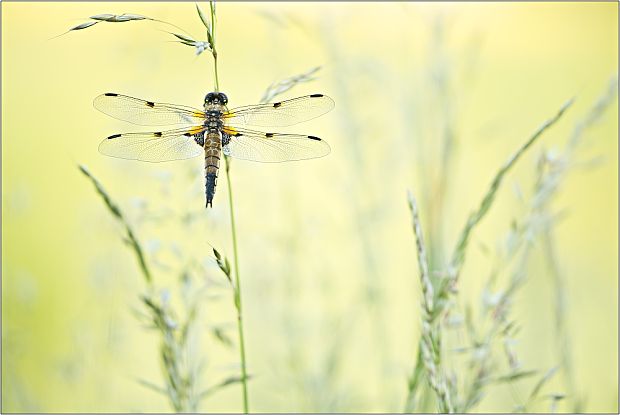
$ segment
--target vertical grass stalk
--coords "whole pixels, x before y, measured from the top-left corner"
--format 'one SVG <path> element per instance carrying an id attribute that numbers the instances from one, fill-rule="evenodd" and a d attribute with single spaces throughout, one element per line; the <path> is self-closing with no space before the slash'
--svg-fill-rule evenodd
<path id="1" fill-rule="evenodd" d="M 235 277 L 234 292 L 234 301 L 237 312 L 237 321 L 242 374 L 241 379 L 243 398 L 243 403 L 244 413 L 249 413 L 247 382 L 247 373 L 243 324 L 240 278 L 238 260 L 238 254 L 235 222 L 234 217 L 233 199 L 231 181 L 229 171 L 230 165 L 227 157 L 225 157 L 225 167 L 227 182 L 229 203 L 229 207 L 231 222 L 231 229 L 233 248 L 233 257 Z"/>
<path id="2" fill-rule="evenodd" d="M 244 413 L 249 413 L 247 381 L 247 368 L 242 313 L 242 304 L 237 242 L 236 228 L 234 214 L 234 209 L 232 187 L 230 175 L 230 162 L 228 156 L 224 156 L 226 177 L 228 192 L 228 198 L 231 226 L 231 232 L 233 247 L 233 258 L 235 278 L 234 289 L 234 302 L 237 313 L 237 320 L 239 343 L 241 366 L 241 379 Z M 219 92 L 218 57 L 216 49 L 216 24 L 215 5 L 214 1 L 210 1 L 210 10 L 211 24 L 208 33 L 209 40 L 214 63 L 214 90 Z"/>
<path id="3" fill-rule="evenodd" d="M 210 30 L 208 36 L 209 41 L 211 45 L 211 50 L 214 61 L 214 74 L 215 92 L 219 91 L 219 87 L 218 64 L 216 46 L 215 13 L 215 5 L 214 1 L 210 1 L 210 9 L 211 23 Z"/>

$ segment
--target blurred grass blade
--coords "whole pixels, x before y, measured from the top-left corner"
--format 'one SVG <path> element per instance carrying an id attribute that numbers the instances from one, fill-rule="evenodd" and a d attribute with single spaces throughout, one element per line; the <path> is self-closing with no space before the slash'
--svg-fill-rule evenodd
<path id="1" fill-rule="evenodd" d="M 136 379 L 137 382 L 143 386 L 158 393 L 165 395 L 165 396 L 168 395 L 168 391 L 164 388 L 154 384 L 153 383 L 143 379 Z"/>
<path id="2" fill-rule="evenodd" d="M 529 397 L 529 401 L 531 402 L 535 400 L 543 386 L 554 376 L 558 369 L 558 367 L 553 367 L 555 368 L 550 369 L 539 381 L 535 386 L 532 391 Z"/>
<path id="3" fill-rule="evenodd" d="M 203 399 L 210 395 L 227 386 L 234 385 L 234 384 L 243 383 L 243 378 L 236 376 L 232 376 L 213 386 L 207 389 L 199 394 L 199 399 Z M 250 380 L 253 376 L 249 374 L 246 377 L 247 380 Z"/>
<path id="4" fill-rule="evenodd" d="M 521 379 L 525 378 L 530 377 L 538 373 L 538 371 L 534 370 L 530 370 L 526 371 L 520 371 L 514 372 L 504 376 L 499 377 L 494 381 L 499 383 L 506 382 L 510 382 Z"/>
<path id="5" fill-rule="evenodd" d="M 569 107 L 573 104 L 573 98 L 566 102 L 554 116 L 541 125 L 538 129 L 510 158 L 499 170 L 493 180 L 490 187 L 482 200 L 478 209 L 471 213 L 463 230 L 462 231 L 452 257 L 451 264 L 451 277 L 455 282 L 458 278 L 461 268 L 463 264 L 470 235 L 472 231 L 484 217 L 492 205 L 494 201 L 496 194 L 505 176 L 515 164 L 518 160 L 544 132 L 558 121 Z"/>
<path id="6" fill-rule="evenodd" d="M 211 331 L 212 335 L 216 338 L 215 339 L 225 346 L 229 348 L 233 348 L 233 342 L 232 340 L 221 327 L 214 327 Z"/>
<path id="7" fill-rule="evenodd" d="M 131 227 L 124 217 L 118 205 L 114 202 L 100 183 L 87 169 L 85 166 L 79 165 L 79 169 L 92 183 L 94 185 L 97 192 L 102 198 L 109 211 L 121 222 L 125 229 L 129 245 L 134 251 L 137 257 L 143 275 L 148 283 L 151 284 L 152 280 L 151 274 L 146 262 L 142 247 L 137 240 Z"/>

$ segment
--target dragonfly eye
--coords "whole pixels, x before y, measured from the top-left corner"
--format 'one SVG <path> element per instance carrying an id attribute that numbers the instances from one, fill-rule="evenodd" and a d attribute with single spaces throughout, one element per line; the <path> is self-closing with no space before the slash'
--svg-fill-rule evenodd
<path id="1" fill-rule="evenodd" d="M 209 92 L 205 97 L 205 103 L 212 103 L 216 97 L 216 94 L 212 92 Z"/>
<path id="2" fill-rule="evenodd" d="M 228 103 L 228 99 L 226 95 L 223 93 L 219 93 L 219 99 L 222 104 L 224 104 L 224 105 Z"/>

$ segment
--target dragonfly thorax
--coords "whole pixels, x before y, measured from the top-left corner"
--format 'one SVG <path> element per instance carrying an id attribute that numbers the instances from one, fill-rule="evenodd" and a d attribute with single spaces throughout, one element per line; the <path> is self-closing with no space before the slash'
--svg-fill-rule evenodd
<path id="1" fill-rule="evenodd" d="M 210 120 L 205 122 L 205 125 L 210 131 L 217 130 L 221 129 L 223 125 L 222 121 L 218 120 Z"/>
<path id="2" fill-rule="evenodd" d="M 222 115 L 222 111 L 219 109 L 207 109 L 205 112 L 206 118 L 220 118 Z"/>
<path id="3" fill-rule="evenodd" d="M 204 122 L 204 126 L 210 131 L 216 131 L 220 130 L 223 126 L 223 122 L 221 118 L 221 111 L 207 111 L 207 116 Z"/>

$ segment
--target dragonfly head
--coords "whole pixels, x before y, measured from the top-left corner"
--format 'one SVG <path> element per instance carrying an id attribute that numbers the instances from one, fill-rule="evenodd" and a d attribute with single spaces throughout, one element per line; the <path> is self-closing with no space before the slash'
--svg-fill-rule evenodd
<path id="1" fill-rule="evenodd" d="M 205 96 L 205 100 L 204 104 L 207 105 L 225 105 L 229 102 L 227 97 L 224 93 L 218 92 L 210 92 Z"/>

